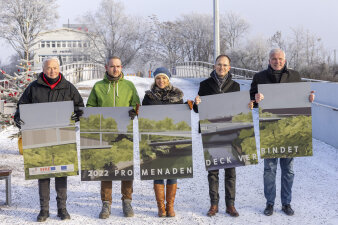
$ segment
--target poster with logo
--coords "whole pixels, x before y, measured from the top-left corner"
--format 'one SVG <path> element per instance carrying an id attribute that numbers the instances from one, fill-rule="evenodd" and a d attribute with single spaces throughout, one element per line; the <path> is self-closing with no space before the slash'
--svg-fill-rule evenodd
<path id="1" fill-rule="evenodd" d="M 261 158 L 282 158 L 295 157 L 312 156 L 312 127 L 311 104 L 309 101 L 310 89 L 310 83 L 301 82 L 303 83 L 288 83 L 268 84 L 258 85 L 259 92 L 263 94 L 265 98 L 259 103 L 260 111 L 259 115 L 260 139 L 260 152 Z"/>
<path id="2" fill-rule="evenodd" d="M 74 109 L 72 101 L 66 101 L 64 102 L 57 102 L 30 104 L 23 104 L 19 106 L 21 119 L 24 123 L 21 129 L 22 135 L 23 153 L 24 161 L 25 179 L 41 179 L 55 177 L 60 177 L 78 175 L 78 162 L 76 144 L 76 139 L 75 122 L 70 119 Z"/>
<path id="3" fill-rule="evenodd" d="M 80 144 L 81 166 L 81 181 L 98 181 L 121 180 L 133 180 L 133 122 L 130 118 L 128 112 L 132 107 L 89 107 L 87 108 L 83 108 L 83 114 L 80 120 Z"/>
<path id="4" fill-rule="evenodd" d="M 192 148 L 191 127 L 191 112 L 187 104 L 176 104 L 174 105 L 163 105 L 141 106 L 139 111 L 138 120 L 140 140 L 139 144 L 140 154 L 140 168 L 141 180 L 173 179 L 180 178 L 193 178 Z"/>
<path id="5" fill-rule="evenodd" d="M 215 170 L 225 168 L 231 168 L 240 166 L 253 165 L 258 163 L 256 146 L 254 132 L 252 113 L 248 106 L 250 100 L 249 91 L 242 91 L 206 96 L 202 96 L 199 106 L 200 127 L 202 138 L 206 170 Z"/>

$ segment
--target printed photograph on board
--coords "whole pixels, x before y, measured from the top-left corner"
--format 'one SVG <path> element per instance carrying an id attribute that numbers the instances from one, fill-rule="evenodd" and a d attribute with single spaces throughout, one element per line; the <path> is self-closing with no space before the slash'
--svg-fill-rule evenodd
<path id="1" fill-rule="evenodd" d="M 27 179 L 38 179 L 78 175 L 78 162 L 76 144 L 76 138 L 75 123 L 70 119 L 73 112 L 73 102 L 69 101 L 65 102 L 57 102 L 29 104 L 20 105 L 20 111 L 24 124 L 22 127 L 22 137 L 25 177 Z"/>
<path id="2" fill-rule="evenodd" d="M 83 109 L 84 112 L 80 120 L 80 142 L 81 164 L 81 180 L 84 181 L 121 180 L 133 180 L 133 122 L 128 115 L 128 112 L 132 107 L 89 107 Z"/>
<path id="3" fill-rule="evenodd" d="M 257 164 L 257 152 L 255 140 L 252 113 L 248 106 L 249 92 L 245 91 L 228 93 L 200 97 L 202 98 L 199 107 L 200 127 L 202 138 L 206 169 L 208 170 L 212 170 Z"/>
<path id="4" fill-rule="evenodd" d="M 139 111 L 138 120 L 140 139 L 139 147 L 140 151 L 140 168 L 141 180 L 173 179 L 178 178 L 193 178 L 192 148 L 191 129 L 191 112 L 186 104 L 179 104 L 175 105 L 167 105 L 141 106 Z"/>
<path id="5" fill-rule="evenodd" d="M 259 105 L 260 151 L 261 158 L 282 158 L 297 157 L 312 156 L 312 125 L 311 104 L 309 101 L 310 87 L 310 83 L 289 83 L 285 84 L 266 84 L 258 86 L 259 92 L 264 95 L 264 99 Z"/>

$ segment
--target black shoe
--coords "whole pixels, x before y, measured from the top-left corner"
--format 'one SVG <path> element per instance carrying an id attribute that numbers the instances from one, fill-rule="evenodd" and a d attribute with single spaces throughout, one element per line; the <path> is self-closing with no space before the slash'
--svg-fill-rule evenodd
<path id="1" fill-rule="evenodd" d="M 49 211 L 47 210 L 40 210 L 40 212 L 38 216 L 37 215 L 37 220 L 38 222 L 42 222 L 46 221 L 49 216 Z"/>
<path id="2" fill-rule="evenodd" d="M 66 208 L 62 209 L 58 209 L 58 213 L 57 216 L 60 217 L 61 221 L 62 220 L 70 219 L 70 217 L 69 213 L 68 213 Z"/>
<path id="3" fill-rule="evenodd" d="M 294 215 L 294 210 L 292 209 L 290 204 L 287 204 L 282 206 L 282 210 L 285 214 L 290 216 Z"/>
<path id="4" fill-rule="evenodd" d="M 273 205 L 269 204 L 267 204 L 266 209 L 265 207 L 264 214 L 267 216 L 271 216 L 273 213 Z"/>

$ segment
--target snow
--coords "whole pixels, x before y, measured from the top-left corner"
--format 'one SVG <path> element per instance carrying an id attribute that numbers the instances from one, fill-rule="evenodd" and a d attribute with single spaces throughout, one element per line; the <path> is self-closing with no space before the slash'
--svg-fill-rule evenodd
<path id="1" fill-rule="evenodd" d="M 98 215 L 101 209 L 100 190 L 100 182 L 80 182 L 80 176 L 68 177 L 68 195 L 67 208 L 71 216 L 71 220 L 61 222 L 56 216 L 57 211 L 55 198 L 54 179 L 51 179 L 50 217 L 45 224 L 100 224 L 104 223 L 131 224 L 231 224 L 338 224 L 338 175 L 338 149 L 313 138 L 314 157 L 295 158 L 294 168 L 295 174 L 292 203 L 295 212 L 295 216 L 287 216 L 281 211 L 280 194 L 277 195 L 274 214 L 269 217 L 262 214 L 265 204 L 263 189 L 263 160 L 259 160 L 259 165 L 241 167 L 237 168 L 236 200 L 235 205 L 240 215 L 237 219 L 225 214 L 224 187 L 224 171 L 220 170 L 220 211 L 214 218 L 207 217 L 206 213 L 210 205 L 208 190 L 207 173 L 205 169 L 201 139 L 197 131 L 198 114 L 192 113 L 194 179 L 178 179 L 178 188 L 175 203 L 176 218 L 157 218 L 157 210 L 152 181 L 141 181 L 139 177 L 139 156 L 138 151 L 134 151 L 135 173 L 133 200 L 132 204 L 135 212 L 134 218 L 123 218 L 121 205 L 120 182 L 113 182 L 113 195 L 112 214 L 108 220 L 99 220 Z M 0 179 L 0 224 L 35 224 L 36 218 L 39 212 L 39 201 L 37 180 L 24 180 L 23 157 L 18 154 L 17 139 L 11 140 L 8 136 L 19 131 L 12 126 L 0 132 L 0 168 L 7 168 L 13 170 L 12 177 L 12 207 L 4 206 L 5 194 L 4 186 L 5 182 Z M 192 99 L 196 96 L 200 79 L 186 79 L 172 78 L 173 85 L 182 89 L 185 94 L 185 99 Z M 126 78 L 132 80 L 136 87 L 142 99 L 145 92 L 154 80 L 150 78 L 128 77 Z M 88 87 L 83 90 L 83 94 L 88 96 L 91 87 L 96 81 L 88 81 L 77 84 L 77 87 Z M 280 193 L 280 170 L 278 170 L 277 181 L 277 193 Z M 134 148 L 138 148 L 136 141 Z M 248 89 L 246 85 L 243 89 Z M 137 126 L 137 121 L 133 124 Z"/>

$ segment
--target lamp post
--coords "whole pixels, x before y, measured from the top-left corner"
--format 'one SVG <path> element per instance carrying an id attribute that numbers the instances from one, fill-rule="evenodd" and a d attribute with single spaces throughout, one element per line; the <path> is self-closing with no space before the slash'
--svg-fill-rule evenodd
<path id="1" fill-rule="evenodd" d="M 214 0 L 214 59 L 215 61 L 217 57 L 220 53 L 220 43 L 219 26 L 219 0 Z"/>

